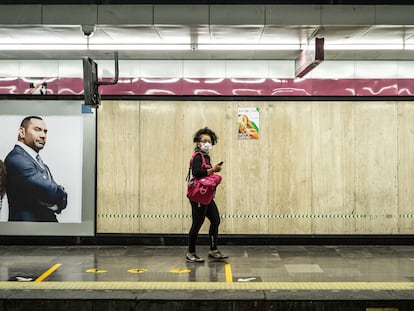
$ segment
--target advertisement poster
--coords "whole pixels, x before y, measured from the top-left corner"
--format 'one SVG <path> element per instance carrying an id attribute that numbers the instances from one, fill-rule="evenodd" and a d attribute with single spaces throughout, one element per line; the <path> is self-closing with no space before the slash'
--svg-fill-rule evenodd
<path id="1" fill-rule="evenodd" d="M 238 108 L 238 136 L 239 140 L 246 140 L 259 139 L 259 131 L 260 125 L 259 118 L 260 120 L 259 110 L 258 106 L 253 108 Z"/>
<path id="2" fill-rule="evenodd" d="M 16 179 L 21 181 L 13 187 L 20 187 L 17 191 L 23 192 L 15 201 L 15 207 L 11 206 L 7 196 L 3 200 L 0 212 L 0 222 L 12 221 L 9 208 L 19 208 L 19 222 L 35 222 L 82 223 L 82 171 L 83 121 L 81 116 L 47 116 L 42 118 L 47 127 L 47 139 L 45 139 L 44 148 L 39 153 L 42 160 L 41 164 L 37 163 L 23 148 L 15 149 L 19 132 L 20 123 L 26 115 L 1 115 L 0 120 L 2 135 L 2 143 L 0 147 L 0 157 L 3 161 L 8 154 L 15 150 L 20 153 L 14 157 L 20 161 L 13 166 L 19 165 L 37 169 L 40 171 L 25 177 L 16 175 Z M 46 187 L 51 188 L 50 184 L 60 186 L 67 195 L 64 209 L 59 210 L 54 203 L 49 205 L 40 201 L 47 195 L 34 190 L 41 188 L 43 192 Z M 53 220 L 41 218 L 52 213 L 48 211 L 53 211 Z M 40 137 L 35 136 L 33 140 L 40 141 Z M 33 134 L 28 130 L 25 137 Z M 31 220 L 35 216 L 39 219 Z M 14 172 L 8 172 L 9 176 Z M 42 174 L 43 180 L 39 178 Z"/>
<path id="3" fill-rule="evenodd" d="M 0 159 L 6 162 L 7 178 L 7 194 L 3 197 L 0 211 L 0 236 L 93 236 L 95 232 L 96 190 L 95 174 L 96 162 L 96 114 L 84 111 L 84 102 L 76 100 L 33 100 L 0 100 L 0 129 L 2 133 L 2 142 L 0 146 Z"/>

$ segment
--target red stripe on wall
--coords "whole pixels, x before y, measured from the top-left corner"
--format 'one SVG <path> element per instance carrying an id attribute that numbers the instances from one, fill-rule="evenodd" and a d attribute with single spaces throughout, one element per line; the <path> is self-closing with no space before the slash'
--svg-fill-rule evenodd
<path id="1" fill-rule="evenodd" d="M 183 95 L 208 96 L 412 96 L 414 92 L 414 79 L 284 79 L 280 79 L 202 78 L 120 78 L 116 85 L 101 86 L 99 90 L 101 95 L 164 95 L 179 96 Z M 46 78 L 47 94 L 52 95 L 83 95 L 83 78 Z M 0 94 L 13 94 L 18 95 L 31 93 L 30 83 L 33 78 L 0 78 Z"/>

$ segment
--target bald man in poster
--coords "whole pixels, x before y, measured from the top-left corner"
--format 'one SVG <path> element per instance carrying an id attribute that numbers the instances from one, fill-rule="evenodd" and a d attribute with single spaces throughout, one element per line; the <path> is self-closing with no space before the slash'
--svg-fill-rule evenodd
<path id="1" fill-rule="evenodd" d="M 39 154 L 46 144 L 47 132 L 47 126 L 43 119 L 37 116 L 28 116 L 22 120 L 19 130 L 17 143 L 7 156 L 5 162 L 7 173 L 7 180 L 6 189 L 9 206 L 9 221 L 48 222 L 57 222 L 56 215 L 61 213 L 67 207 L 67 194 L 62 186 L 58 185 L 55 181 L 48 167 L 43 162 Z"/>

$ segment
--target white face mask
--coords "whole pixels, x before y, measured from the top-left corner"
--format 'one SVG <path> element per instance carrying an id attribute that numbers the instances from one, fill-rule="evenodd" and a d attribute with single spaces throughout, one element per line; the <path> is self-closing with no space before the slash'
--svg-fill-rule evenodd
<path id="1" fill-rule="evenodd" d="M 200 148 L 203 152 L 208 153 L 212 148 L 213 147 L 211 143 L 209 142 L 204 142 L 206 143 L 202 143 L 200 147 Z"/>

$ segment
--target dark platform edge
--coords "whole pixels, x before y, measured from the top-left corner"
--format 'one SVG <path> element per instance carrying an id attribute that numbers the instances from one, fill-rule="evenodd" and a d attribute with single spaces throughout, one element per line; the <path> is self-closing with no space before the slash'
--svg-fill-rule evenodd
<path id="1" fill-rule="evenodd" d="M 231 234 L 223 234 L 219 236 L 219 245 L 414 245 L 414 235 L 275 235 Z M 187 234 L 112 234 L 106 233 L 93 236 L 16 236 L 6 235 L 0 236 L 0 245 L 132 245 L 155 246 L 183 246 L 187 245 Z M 201 233 L 199 240 L 199 245 L 208 245 L 208 240 L 207 235 Z"/>

